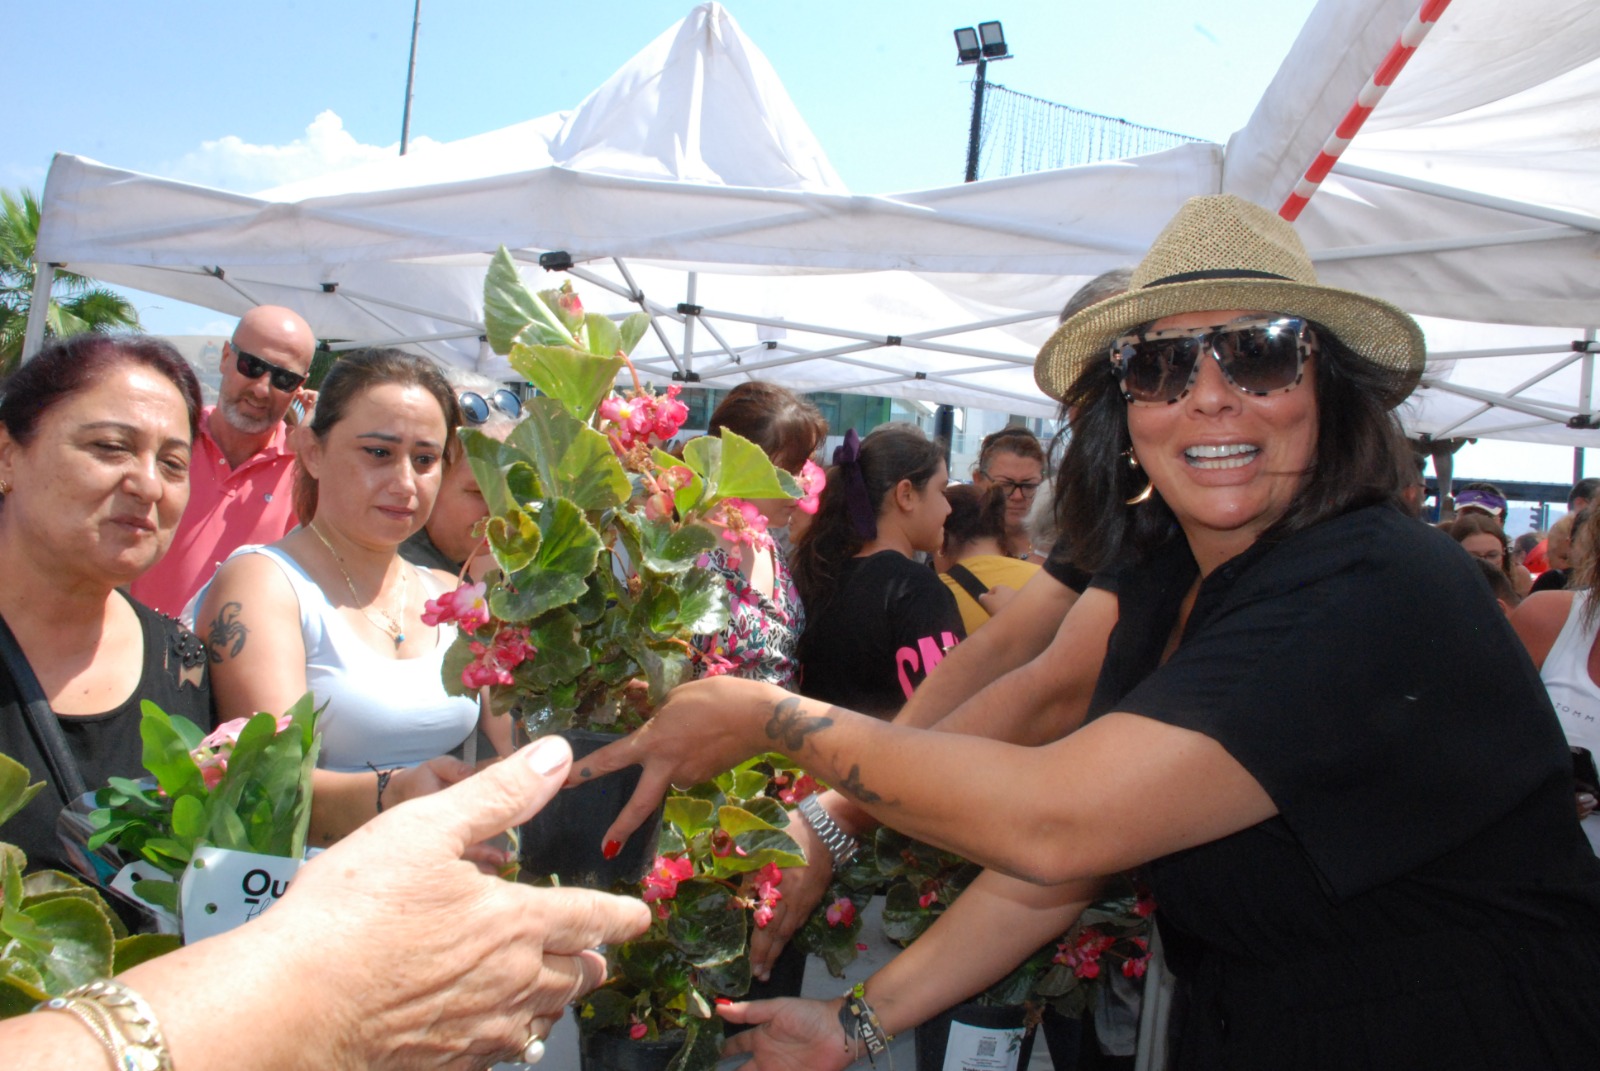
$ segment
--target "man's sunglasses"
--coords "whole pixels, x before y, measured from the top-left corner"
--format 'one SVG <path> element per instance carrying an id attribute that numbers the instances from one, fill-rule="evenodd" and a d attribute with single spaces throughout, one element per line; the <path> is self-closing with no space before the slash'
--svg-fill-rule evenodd
<path id="1" fill-rule="evenodd" d="M 1305 359 L 1311 356 L 1311 332 L 1308 322 L 1299 316 L 1247 318 L 1216 326 L 1132 333 L 1116 340 L 1111 346 L 1110 359 L 1124 398 L 1132 405 L 1174 404 L 1186 395 L 1194 384 L 1203 350 L 1211 352 L 1228 382 L 1242 392 L 1260 397 L 1288 390 L 1300 383 Z"/>
<path id="2" fill-rule="evenodd" d="M 260 378 L 264 374 L 270 374 L 271 387 L 285 393 L 297 390 L 306 380 L 307 376 L 271 363 L 257 356 L 235 348 L 237 371 L 246 378 L 253 380 Z"/>
<path id="3" fill-rule="evenodd" d="M 493 410 L 497 410 L 514 420 L 521 417 L 523 410 L 521 401 L 514 392 L 503 388 L 494 391 L 487 398 L 479 393 L 469 391 L 461 393 L 458 397 L 465 421 L 471 425 L 482 425 L 490 419 Z"/>

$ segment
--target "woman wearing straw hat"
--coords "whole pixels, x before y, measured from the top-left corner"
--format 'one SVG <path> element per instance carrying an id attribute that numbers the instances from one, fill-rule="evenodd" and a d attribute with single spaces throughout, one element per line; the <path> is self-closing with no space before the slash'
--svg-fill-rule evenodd
<path id="1" fill-rule="evenodd" d="M 778 749 L 848 794 L 878 820 L 991 867 L 921 941 L 846 1001 L 764 1003 L 723 1009 L 727 1019 L 766 1024 L 730 1043 L 766 1068 L 835 1067 L 991 981 L 1068 926 L 1100 875 L 1140 866 L 1154 891 L 1168 959 L 1185 990 L 1176 1064 L 1179 1068 L 1593 1067 L 1600 1043 L 1600 869 L 1574 820 L 1570 758 L 1543 689 L 1472 563 L 1444 536 L 1395 510 L 1404 445 L 1392 412 L 1415 385 L 1424 359 L 1420 331 L 1398 308 L 1320 284 L 1292 227 L 1260 207 L 1224 195 L 1191 199 L 1157 239 L 1124 293 L 1071 316 L 1042 350 L 1036 373 L 1042 387 L 1076 411 L 1061 487 L 1063 533 L 1116 587 L 1089 589 L 1062 625 L 1078 635 L 1073 675 L 1058 697 L 1084 725 L 1052 745 L 1033 748 L 898 727 L 735 680 L 685 685 L 642 731 L 585 760 L 576 778 L 645 763 L 638 804 L 758 752 Z M 632 804 L 610 838 L 644 815 Z"/>

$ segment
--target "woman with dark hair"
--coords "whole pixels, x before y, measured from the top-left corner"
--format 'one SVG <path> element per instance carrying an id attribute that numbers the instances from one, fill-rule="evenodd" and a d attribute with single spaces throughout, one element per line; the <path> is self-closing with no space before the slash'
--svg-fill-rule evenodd
<path id="1" fill-rule="evenodd" d="M 197 616 L 210 652 L 218 712 L 223 719 L 285 709 L 309 689 L 323 711 L 318 723 L 322 741 L 313 787 L 311 842 L 322 846 L 344 836 L 391 803 L 430 792 L 471 772 L 470 766 L 444 756 L 469 736 L 479 718 L 478 703 L 444 693 L 443 659 L 454 638 L 454 626 L 428 624 L 423 604 L 456 586 L 454 576 L 404 561 L 397 548 L 426 522 L 439 489 L 442 459 L 461 419 L 456 395 L 431 361 L 396 350 L 368 350 L 349 354 L 336 363 L 322 384 L 314 418 L 300 448 L 295 508 L 306 523 L 274 545 L 243 547 L 228 559 L 198 598 Z M 506 719 L 485 719 L 496 747 L 509 747 Z"/>
<path id="2" fill-rule="evenodd" d="M 1537 590 L 1524 599 L 1511 616 L 1511 624 L 1526 647 L 1547 690 L 1569 746 L 1600 754 L 1600 566 L 1592 554 L 1576 558 L 1569 590 Z M 1579 785 L 1576 794 L 1576 811 L 1592 848 L 1600 854 L 1600 818 L 1593 818 L 1597 805 L 1594 785 Z M 1585 508 L 1580 529 L 1572 531 L 1572 545 L 1600 546 L 1600 510 Z"/>
<path id="3" fill-rule="evenodd" d="M 797 647 L 806 622 L 803 603 L 787 565 L 774 540 L 751 545 L 741 553 L 720 544 L 701 557 L 700 564 L 722 577 L 730 600 L 730 624 L 720 632 L 694 637 L 695 646 L 708 657 L 695 665 L 699 676 L 725 672 L 794 689 L 798 672 Z M 776 466 L 799 478 L 828 431 L 826 422 L 814 405 L 776 384 L 754 381 L 735 386 L 717 407 L 710 420 L 709 435 L 720 437 L 726 430 L 760 446 Z M 762 515 L 767 531 L 787 528 L 798 506 L 794 498 L 756 499 L 748 503 Z"/>
<path id="4" fill-rule="evenodd" d="M 1033 545 L 1026 526 L 1027 516 L 1044 481 L 1045 453 L 1037 437 L 1025 427 L 1009 426 L 983 437 L 978 458 L 972 470 L 972 482 L 981 492 L 998 487 L 1004 495 L 1007 525 L 1005 551 L 1012 556 L 1025 559 L 1033 557 Z"/>
<path id="5" fill-rule="evenodd" d="M 887 424 L 858 440 L 852 428 L 835 453 L 815 518 L 795 548 L 793 569 L 809 621 L 800 643 L 802 694 L 882 717 L 892 716 L 926 675 L 965 634 L 954 599 L 932 571 L 912 559 L 914 552 L 932 553 L 939 548 L 948 504 L 943 493 L 948 477 L 942 450 L 912 424 Z"/>
<path id="6" fill-rule="evenodd" d="M 108 778 L 142 776 L 141 700 L 204 726 L 212 721 L 204 650 L 195 635 L 120 592 L 165 553 L 188 499 L 188 467 L 201 402 L 197 377 L 171 346 L 155 338 L 82 334 L 49 344 L 0 386 L 0 611 L 0 750 L 28 767 L 30 779 L 47 785 L 6 827 L 5 838 L 23 848 L 34 867 L 72 870 L 55 832 L 58 812 L 82 793 L 104 785 Z"/>
<path id="7" fill-rule="evenodd" d="M 1038 564 L 1017 559 L 1004 552 L 1007 529 L 1007 500 L 1001 487 L 993 486 L 986 492 L 971 484 L 946 486 L 945 495 L 951 510 L 945 521 L 941 548 L 934 556 L 935 568 L 956 599 L 968 637 L 990 619 L 990 612 L 977 600 L 999 584 L 1018 591 L 1040 569 Z"/>
<path id="8" fill-rule="evenodd" d="M 1404 312 L 1378 299 L 1321 285 L 1294 228 L 1274 212 L 1224 194 L 1187 201 L 1135 271 L 1129 291 L 1069 317 L 1039 355 L 1037 381 L 1077 414 L 1063 467 L 1064 533 L 1083 563 L 1114 574 L 1116 592 L 1090 587 L 1063 622 L 1086 652 L 1047 717 L 1082 726 L 1036 748 L 892 725 L 734 680 L 684 684 L 641 731 L 579 762 L 578 779 L 642 762 L 640 789 L 606 837 L 625 837 L 672 782 L 690 783 L 745 756 L 776 749 L 844 792 L 880 822 L 991 867 L 922 939 L 845 1002 L 776 1002 L 719 1009 L 730 1021 L 763 1023 L 728 1046 L 757 1054 L 756 1067 L 835 1068 L 966 994 L 980 990 L 1069 926 L 1101 876 L 1138 866 L 1154 892 L 1163 942 L 1182 992 L 1174 1068 L 1592 1067 L 1600 1037 L 1600 867 L 1573 818 L 1571 759 L 1544 690 L 1471 562 L 1445 536 L 1398 511 L 1403 440 L 1392 411 L 1417 383 L 1425 357 L 1421 330 Z"/>

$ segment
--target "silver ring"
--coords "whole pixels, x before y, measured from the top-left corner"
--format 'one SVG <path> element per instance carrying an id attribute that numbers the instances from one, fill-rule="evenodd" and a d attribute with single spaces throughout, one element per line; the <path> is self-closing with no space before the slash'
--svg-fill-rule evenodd
<path id="1" fill-rule="evenodd" d="M 534 1064 L 539 1062 L 545 1054 L 545 1047 L 544 1040 L 535 1034 L 528 1039 L 521 1053 L 521 1063 L 526 1064 Z"/>

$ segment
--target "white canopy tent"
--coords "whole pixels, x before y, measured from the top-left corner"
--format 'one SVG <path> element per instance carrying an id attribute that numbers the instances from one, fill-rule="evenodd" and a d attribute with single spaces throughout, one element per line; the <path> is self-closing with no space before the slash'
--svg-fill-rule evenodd
<path id="1" fill-rule="evenodd" d="M 1030 363 L 1063 301 L 1090 275 L 1135 260 L 1185 197 L 1225 189 L 1274 206 L 1290 191 L 1411 17 L 1419 0 L 1322 0 L 1249 123 L 1227 145 L 1193 144 L 1153 156 L 890 196 L 847 193 L 768 62 L 718 4 L 704 4 L 640 53 L 575 109 L 396 160 L 246 198 L 58 155 L 45 188 L 38 257 L 92 276 L 232 313 L 269 301 L 298 308 L 321 336 L 374 344 L 407 341 L 437 357 L 503 376 L 507 369 L 479 343 L 481 280 L 488 253 L 503 243 L 531 265 L 551 250 L 568 254 L 590 308 L 619 313 L 639 305 L 657 317 L 639 357 L 647 372 L 725 386 L 758 375 L 805 390 L 844 390 L 1048 416 L 1054 405 L 1033 386 Z M 1600 98 L 1600 12 L 1587 0 L 1455 0 L 1298 221 L 1325 281 L 1381 295 L 1422 316 L 1434 351 L 1424 385 L 1403 413 L 1413 433 L 1600 445 L 1582 426 L 1591 410 L 1592 355 L 1572 350 L 1600 324 L 1600 139 L 1592 101 Z"/>

